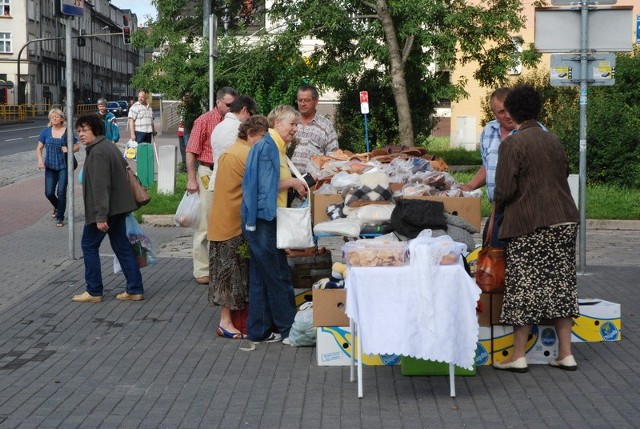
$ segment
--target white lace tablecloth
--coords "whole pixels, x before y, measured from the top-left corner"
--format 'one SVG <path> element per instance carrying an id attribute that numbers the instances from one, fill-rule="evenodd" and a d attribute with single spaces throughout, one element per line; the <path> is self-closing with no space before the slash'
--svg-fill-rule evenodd
<path id="1" fill-rule="evenodd" d="M 350 267 L 346 281 L 347 296 L 346 313 L 356 324 L 362 343 L 362 352 L 366 354 L 395 354 L 450 363 L 469 369 L 473 367 L 479 328 L 476 313 L 476 307 L 481 291 L 461 265 L 436 266 L 426 272 L 412 254 L 412 265 L 399 267 Z"/>

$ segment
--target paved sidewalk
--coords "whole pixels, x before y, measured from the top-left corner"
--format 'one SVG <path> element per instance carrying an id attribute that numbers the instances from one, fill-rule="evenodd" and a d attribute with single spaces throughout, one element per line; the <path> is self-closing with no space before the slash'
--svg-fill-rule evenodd
<path id="1" fill-rule="evenodd" d="M 19 198 L 30 199 L 29 191 L 42 195 L 37 180 L 33 186 L 19 182 L 14 188 L 0 187 L 3 203 L 36 219 L 31 224 L 0 234 L 0 412 L 0 428 L 198 428 L 505 428 L 632 428 L 640 426 L 640 296 L 638 292 L 640 231 L 587 230 L 587 273 L 578 277 L 580 297 L 595 297 L 622 303 L 622 342 L 574 344 L 579 371 L 566 372 L 535 364 L 527 375 L 500 372 L 481 366 L 475 377 L 457 377 L 457 398 L 449 398 L 448 377 L 403 377 L 399 367 L 367 367 L 364 371 L 364 398 L 358 400 L 356 383 L 350 383 L 348 367 L 318 367 L 314 348 L 294 348 L 278 343 L 258 346 L 252 353 L 239 350 L 241 342 L 216 337 L 214 331 L 220 310 L 208 306 L 206 288 L 193 283 L 188 248 L 190 229 L 145 226 L 159 253 L 158 264 L 142 269 L 146 292 L 143 302 L 119 302 L 113 298 L 125 288 L 122 274 L 112 274 L 112 253 L 107 242 L 101 250 L 105 283 L 105 301 L 97 304 L 72 303 L 70 296 L 83 290 L 83 260 L 67 260 L 67 230 L 53 227 L 45 198 L 41 208 L 36 197 L 27 210 Z M 79 201 L 76 206 L 76 239 L 78 243 L 83 220 Z M 25 217 L 4 218 L 5 222 L 28 223 Z"/>

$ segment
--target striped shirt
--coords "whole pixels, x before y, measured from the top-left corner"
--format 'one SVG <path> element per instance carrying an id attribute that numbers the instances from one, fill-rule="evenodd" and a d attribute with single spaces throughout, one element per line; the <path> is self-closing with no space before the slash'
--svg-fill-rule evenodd
<path id="1" fill-rule="evenodd" d="M 493 120 L 488 123 L 484 127 L 480 137 L 480 149 L 483 165 L 486 171 L 486 179 L 487 193 L 489 201 L 493 203 L 493 197 L 495 186 L 495 176 L 498 159 L 498 152 L 501 141 L 500 125 L 497 120 Z"/>
<path id="2" fill-rule="evenodd" d="M 200 116 L 195 120 L 189 139 L 188 144 L 186 148 L 186 152 L 193 153 L 198 161 L 209 164 L 213 164 L 213 156 L 211 144 L 211 135 L 215 127 L 224 119 L 216 107 L 214 109 Z"/>
<path id="3" fill-rule="evenodd" d="M 135 102 L 131 107 L 127 117 L 134 120 L 134 131 L 138 132 L 149 133 L 153 133 L 153 113 L 152 109 L 150 105 L 143 105 L 139 102 Z"/>

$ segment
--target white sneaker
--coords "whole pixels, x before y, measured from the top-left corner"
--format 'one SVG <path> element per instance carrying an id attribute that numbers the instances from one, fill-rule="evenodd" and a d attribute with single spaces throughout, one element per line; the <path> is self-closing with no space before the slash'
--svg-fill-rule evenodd
<path id="1" fill-rule="evenodd" d="M 273 343 L 282 341 L 282 338 L 280 334 L 278 333 L 271 333 L 267 338 L 261 341 L 254 342 L 257 343 Z"/>
<path id="2" fill-rule="evenodd" d="M 282 344 L 284 345 L 288 345 L 290 346 L 291 344 L 290 339 L 289 337 L 282 339 Z"/>

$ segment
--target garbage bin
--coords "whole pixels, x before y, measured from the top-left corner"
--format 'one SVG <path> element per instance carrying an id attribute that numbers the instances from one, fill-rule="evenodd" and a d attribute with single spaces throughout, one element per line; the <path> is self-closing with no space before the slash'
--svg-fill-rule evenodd
<path id="1" fill-rule="evenodd" d="M 155 175 L 154 154 L 152 144 L 146 143 L 140 143 L 137 148 L 137 174 L 143 186 L 150 187 L 154 182 Z"/>

